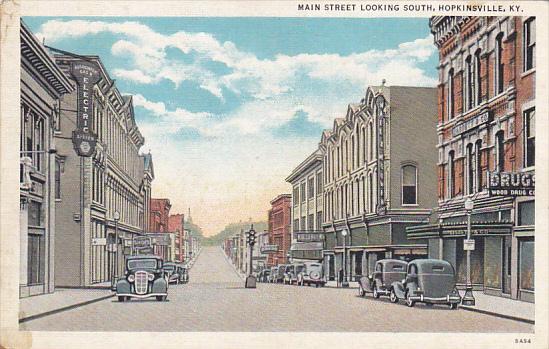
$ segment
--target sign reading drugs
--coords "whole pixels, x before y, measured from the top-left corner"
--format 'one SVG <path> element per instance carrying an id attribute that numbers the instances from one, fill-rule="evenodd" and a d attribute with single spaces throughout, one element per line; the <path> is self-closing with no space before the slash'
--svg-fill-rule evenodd
<path id="1" fill-rule="evenodd" d="M 488 172 L 488 189 L 490 196 L 535 196 L 535 174 L 531 173 L 513 172 Z"/>
<path id="2" fill-rule="evenodd" d="M 92 156 L 95 150 L 97 136 L 92 132 L 91 127 L 93 123 L 93 117 L 94 113 L 93 106 L 93 87 L 101 78 L 100 72 L 96 63 L 87 61 L 72 62 L 71 68 L 71 72 L 77 83 L 77 128 L 73 133 L 72 139 L 74 148 L 78 155 L 86 157 Z"/>

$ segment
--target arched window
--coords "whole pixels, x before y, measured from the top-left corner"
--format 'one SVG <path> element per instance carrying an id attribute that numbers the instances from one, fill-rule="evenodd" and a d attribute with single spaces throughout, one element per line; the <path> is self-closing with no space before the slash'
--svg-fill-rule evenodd
<path id="1" fill-rule="evenodd" d="M 371 172 L 368 177 L 368 212 L 373 212 L 373 197 L 374 193 L 373 192 L 373 177 Z"/>
<path id="2" fill-rule="evenodd" d="M 473 152 L 473 144 L 468 144 L 466 148 L 467 170 L 467 194 L 471 194 L 474 193 L 475 177 L 475 172 L 476 168 L 474 162 L 475 164 L 475 160 Z"/>
<path id="3" fill-rule="evenodd" d="M 474 77 L 476 89 L 475 93 L 476 105 L 480 105 L 482 98 L 481 77 L 481 52 L 479 48 L 475 53 L 475 79 Z"/>
<path id="4" fill-rule="evenodd" d="M 401 168 L 402 186 L 402 205 L 417 205 L 417 168 L 412 165 L 406 165 Z"/>
<path id="5" fill-rule="evenodd" d="M 496 144 L 496 171 L 498 172 L 502 172 L 505 170 L 505 166 L 504 161 L 505 163 L 504 141 L 504 135 L 503 131 L 498 131 L 495 136 Z"/>
<path id="6" fill-rule="evenodd" d="M 503 33 L 499 33 L 496 38 L 495 57 L 495 89 L 496 95 L 503 92 L 504 86 L 504 75 L 503 52 Z"/>
<path id="7" fill-rule="evenodd" d="M 454 197 L 455 193 L 455 167 L 454 160 L 455 154 L 453 150 L 449 152 L 448 159 L 448 194 L 449 198 L 450 198 Z"/>
<path id="8" fill-rule="evenodd" d="M 465 71 L 466 77 L 465 87 L 466 95 L 465 94 L 466 103 L 465 103 L 467 110 L 471 109 L 474 105 L 474 93 L 475 87 L 474 70 L 472 57 L 468 56 L 466 59 L 466 67 Z"/>
<path id="9" fill-rule="evenodd" d="M 373 123 L 371 122 L 370 122 L 368 127 L 369 129 L 368 133 L 369 141 L 369 155 L 368 159 L 370 162 L 373 158 L 373 154 L 374 154 L 373 150 L 374 146 L 374 141 L 373 137 L 374 137 L 373 127 Z"/>
<path id="10" fill-rule="evenodd" d="M 482 191 L 482 177 L 481 156 L 481 152 L 482 140 L 478 140 L 475 144 L 475 155 L 476 175 L 476 179 L 475 183 L 476 191 L 478 192 Z"/>
<path id="11" fill-rule="evenodd" d="M 447 98 L 448 112 L 448 118 L 449 120 L 453 119 L 454 115 L 454 69 L 450 69 L 448 77 L 448 94 Z"/>
<path id="12" fill-rule="evenodd" d="M 361 141 L 360 157 L 359 162 L 361 165 L 365 162 L 366 156 L 366 142 L 365 127 L 362 127 L 361 130 Z"/>
<path id="13" fill-rule="evenodd" d="M 356 168 L 355 155 L 356 154 L 355 149 L 355 135 L 353 135 L 352 138 L 351 143 L 352 141 L 351 148 L 351 153 L 352 163 L 351 167 L 352 169 Z"/>

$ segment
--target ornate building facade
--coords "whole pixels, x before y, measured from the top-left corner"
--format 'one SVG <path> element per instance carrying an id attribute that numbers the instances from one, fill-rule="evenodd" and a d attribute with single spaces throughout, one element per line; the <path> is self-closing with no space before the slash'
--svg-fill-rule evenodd
<path id="1" fill-rule="evenodd" d="M 534 215 L 535 196 L 491 195 L 490 179 L 505 174 L 523 178 L 535 176 L 535 109 L 536 23 L 534 17 L 461 17 L 442 16 L 431 18 L 429 24 L 439 51 L 438 120 L 438 224 L 410 229 L 409 238 L 429 238 L 430 255 L 449 260 L 457 268 L 458 282 L 465 283 L 466 253 L 463 246 L 467 220 L 464 202 L 469 197 L 474 203 L 472 218 L 472 237 L 476 244 L 471 254 L 471 273 L 473 286 L 487 293 L 534 301 Z"/>
<path id="2" fill-rule="evenodd" d="M 80 62 L 93 62 L 99 69 L 100 79 L 88 92 L 93 98 L 93 116 L 90 130 L 98 137 L 95 151 L 91 157 L 78 156 L 71 141 L 72 133 L 77 126 L 77 106 L 81 97 L 76 92 L 63 96 L 60 107 L 61 115 L 59 129 L 55 136 L 59 147 L 58 158 L 59 164 L 59 196 L 56 200 L 56 224 L 59 237 L 56 241 L 56 284 L 64 286 L 82 286 L 109 281 L 115 276 L 123 273 L 125 256 L 131 253 L 131 238 L 145 233 L 146 197 L 150 197 L 152 159 L 145 158 L 138 152 L 145 141 L 136 124 L 131 96 L 122 96 L 98 56 L 80 56 L 66 53 L 55 56 L 55 60 L 75 85 L 70 67 Z M 144 168 L 148 160 L 148 169 Z"/>
<path id="3" fill-rule="evenodd" d="M 436 153 L 432 150 L 436 143 L 436 88 L 390 86 L 369 87 L 361 103 L 348 105 L 346 117 L 334 119 L 333 129 L 322 133 L 320 147 L 323 157 L 324 198 L 323 203 L 325 239 L 324 261 L 328 278 L 340 281 L 344 274 L 351 280 L 371 272 L 376 260 L 384 258 L 395 258 L 408 259 L 425 256 L 427 252 L 425 241 L 410 242 L 406 236 L 405 227 L 427 220 L 431 208 L 436 206 Z"/>

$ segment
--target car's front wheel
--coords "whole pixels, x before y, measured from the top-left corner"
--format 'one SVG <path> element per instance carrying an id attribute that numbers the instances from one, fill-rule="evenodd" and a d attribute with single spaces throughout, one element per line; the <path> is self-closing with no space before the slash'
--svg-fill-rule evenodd
<path id="1" fill-rule="evenodd" d="M 395 292 L 394 289 L 391 289 L 390 294 L 390 301 L 393 303 L 398 303 L 399 300 L 398 297 Z"/>
<path id="2" fill-rule="evenodd" d="M 450 303 L 450 309 L 455 310 L 458 308 L 458 304 L 456 303 Z"/>
<path id="3" fill-rule="evenodd" d="M 411 297 L 408 291 L 406 294 L 406 305 L 409 307 L 414 307 L 415 303 L 415 301 L 411 299 Z"/>
<path id="4" fill-rule="evenodd" d="M 126 298 L 125 296 L 118 296 L 118 302 L 123 302 L 127 299 Z"/>
<path id="5" fill-rule="evenodd" d="M 380 295 L 377 289 L 377 287 L 375 283 L 374 283 L 372 287 L 373 289 L 373 297 L 377 299 L 381 296 Z"/>
<path id="6" fill-rule="evenodd" d="M 361 288 L 363 287 L 359 285 L 359 295 L 360 297 L 364 297 L 365 296 L 365 292 L 363 288 Z"/>
<path id="7" fill-rule="evenodd" d="M 156 296 L 156 300 L 159 301 L 165 301 L 167 298 L 167 296 Z"/>

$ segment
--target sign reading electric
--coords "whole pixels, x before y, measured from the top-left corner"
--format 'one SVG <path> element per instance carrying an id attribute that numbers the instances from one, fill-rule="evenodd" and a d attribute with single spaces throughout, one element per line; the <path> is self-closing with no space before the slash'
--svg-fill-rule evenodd
<path id="1" fill-rule="evenodd" d="M 88 157 L 94 155 L 97 139 L 97 135 L 91 131 L 91 126 L 93 123 L 93 87 L 101 78 L 100 72 L 96 63 L 87 61 L 72 62 L 71 68 L 71 72 L 77 83 L 77 128 L 73 131 L 72 138 L 74 148 L 79 156 Z"/>

